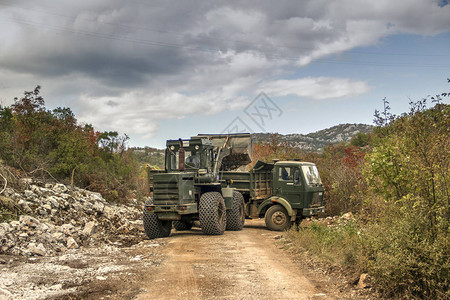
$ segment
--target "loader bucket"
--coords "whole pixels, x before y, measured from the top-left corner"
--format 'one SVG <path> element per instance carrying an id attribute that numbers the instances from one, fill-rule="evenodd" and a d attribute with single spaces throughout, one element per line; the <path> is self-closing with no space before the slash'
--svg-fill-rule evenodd
<path id="1" fill-rule="evenodd" d="M 251 134 L 245 133 L 243 134 L 200 134 L 196 137 L 205 138 L 211 140 L 213 144 L 216 149 L 221 149 L 221 156 L 223 156 L 220 162 L 221 164 L 219 170 L 225 171 L 230 170 L 234 170 L 241 166 L 249 164 L 252 160 L 252 141 Z"/>

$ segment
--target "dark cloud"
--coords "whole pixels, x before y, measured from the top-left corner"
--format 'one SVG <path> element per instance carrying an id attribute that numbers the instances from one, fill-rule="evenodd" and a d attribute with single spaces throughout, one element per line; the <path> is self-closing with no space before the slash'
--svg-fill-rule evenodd
<path id="1" fill-rule="evenodd" d="M 295 82 L 320 82 L 319 88 L 326 88 L 327 84 L 341 96 L 368 90 L 363 82 L 342 79 L 283 81 L 293 68 L 304 66 L 315 60 L 362 46 L 373 45 L 383 37 L 400 33 L 431 35 L 450 30 L 450 7 L 426 0 L 394 1 L 390 0 L 370 1 L 351 0 L 267 1 L 145 1 L 141 0 L 59 1 L 42 1 L 1 1 L 0 6 L 0 17 L 4 26 L 0 30 L 0 84 L 21 90 L 41 83 L 56 100 L 72 104 L 88 122 L 93 117 L 109 125 L 113 118 L 120 127 L 127 123 L 120 114 L 114 119 L 112 115 L 126 111 L 128 116 L 135 115 L 143 125 L 149 113 L 157 119 L 196 113 L 211 113 L 242 107 L 237 99 L 247 94 L 253 94 L 262 86 L 271 87 L 281 95 L 280 87 L 289 89 L 289 94 L 305 97 L 314 95 L 295 90 Z M 334 88 L 336 83 L 345 82 L 343 90 Z M 101 109 L 106 102 L 107 112 Z M 141 108 L 146 108 L 144 117 Z M 330 97 L 338 95 L 330 92 Z"/>

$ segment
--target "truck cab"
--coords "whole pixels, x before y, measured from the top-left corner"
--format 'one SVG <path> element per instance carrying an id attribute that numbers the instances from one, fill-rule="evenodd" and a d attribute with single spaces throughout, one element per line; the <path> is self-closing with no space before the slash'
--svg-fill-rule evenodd
<path id="1" fill-rule="evenodd" d="M 273 175 L 273 196 L 284 198 L 289 203 L 293 210 L 296 210 L 298 214 L 304 217 L 314 215 L 320 212 L 323 212 L 323 206 L 321 206 L 323 198 L 323 185 L 320 178 L 319 173 L 315 164 L 309 162 L 289 161 L 280 161 L 275 163 Z"/>
<path id="2" fill-rule="evenodd" d="M 282 231 L 287 229 L 291 226 L 293 222 L 299 224 L 303 218 L 315 215 L 324 212 L 323 199 L 323 195 L 324 189 L 316 165 L 310 162 L 303 162 L 302 161 L 276 161 L 272 163 L 257 161 L 249 172 L 221 172 L 221 182 L 224 187 L 230 181 L 232 187 L 244 195 L 245 203 L 245 210 L 247 218 L 265 218 L 266 226 L 272 230 Z"/>

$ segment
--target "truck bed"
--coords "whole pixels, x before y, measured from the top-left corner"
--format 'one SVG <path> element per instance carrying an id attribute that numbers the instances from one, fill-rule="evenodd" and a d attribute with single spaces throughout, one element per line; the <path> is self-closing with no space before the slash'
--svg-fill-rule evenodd
<path id="1" fill-rule="evenodd" d="M 242 193 L 246 199 L 250 199 L 254 200 L 267 198 L 272 194 L 273 180 L 272 170 L 274 165 L 258 161 L 253 168 L 253 169 L 247 172 L 231 171 L 226 171 L 220 172 L 220 176 L 219 181 L 223 187 L 227 186 L 227 181 L 231 181 L 230 187 L 236 188 L 236 190 Z"/>

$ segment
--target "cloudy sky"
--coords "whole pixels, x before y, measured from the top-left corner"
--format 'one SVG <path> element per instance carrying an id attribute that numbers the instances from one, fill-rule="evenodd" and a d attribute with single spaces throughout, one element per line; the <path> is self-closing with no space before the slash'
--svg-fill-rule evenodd
<path id="1" fill-rule="evenodd" d="M 92 124 L 96 129 L 127 133 L 131 138 L 129 145 L 163 147 L 164 140 L 190 136 L 200 133 L 215 133 L 239 131 L 294 133 L 309 133 L 341 123 L 372 123 L 374 110 L 381 107 L 384 96 L 389 100 L 394 114 L 407 111 L 409 101 L 450 90 L 447 80 L 450 76 L 450 7 L 445 0 L 374 0 L 203 1 L 187 0 L 183 1 L 161 0 L 34 1 L 0 0 L 0 105 L 8 106 L 25 91 L 41 85 L 47 108 L 52 109 L 59 106 L 71 107 L 79 121 Z"/>

